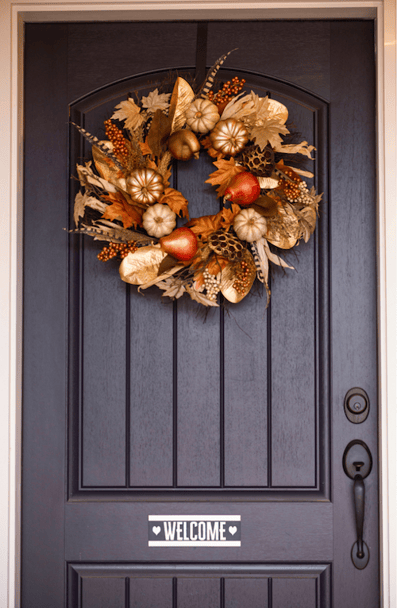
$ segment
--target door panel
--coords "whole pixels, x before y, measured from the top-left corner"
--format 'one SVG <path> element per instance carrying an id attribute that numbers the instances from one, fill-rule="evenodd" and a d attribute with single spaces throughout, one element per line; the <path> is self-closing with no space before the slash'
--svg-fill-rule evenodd
<path id="1" fill-rule="evenodd" d="M 130 91 L 139 89 L 144 94 L 162 81 L 170 68 L 194 75 L 197 23 L 170 23 L 32 24 L 26 27 L 25 309 L 22 607 L 165 606 L 232 606 L 373 608 L 378 605 L 377 466 L 365 481 L 367 496 L 364 537 L 371 550 L 371 561 L 362 573 L 354 568 L 349 555 L 355 536 L 351 482 L 342 471 L 342 454 L 348 442 L 359 437 L 368 444 L 376 464 L 376 310 L 374 96 L 373 30 L 371 22 L 215 22 L 208 24 L 207 66 L 223 53 L 238 46 L 220 73 L 225 80 L 238 73 L 261 96 L 268 94 L 286 104 L 295 129 L 317 147 L 315 163 L 309 163 L 317 190 L 325 194 L 315 235 L 285 257 L 297 271 L 273 272 L 271 306 L 256 292 L 229 310 L 214 310 L 205 318 L 192 301 L 163 304 L 155 288 L 142 295 L 119 280 L 116 264 L 97 262 L 98 243 L 66 232 L 77 187 L 74 164 L 90 157 L 89 148 L 75 130 L 67 131 L 68 117 L 101 138 L 104 120 Z M 148 515 L 241 515 L 241 547 L 148 547 Z M 211 187 L 204 184 L 214 165 L 202 154 L 198 161 L 174 165 L 174 184 L 188 198 L 191 216 L 214 213 L 220 208 Z M 342 399 L 351 386 L 360 386 L 368 392 L 372 409 L 365 423 L 355 426 L 346 419 Z"/>
<path id="2" fill-rule="evenodd" d="M 160 303 L 156 287 L 139 299 L 136 290 L 120 282 L 115 267 L 109 266 L 103 274 L 97 260 L 98 246 L 75 236 L 72 246 L 71 330 L 80 336 L 71 355 L 73 361 L 80 359 L 81 366 L 72 382 L 72 393 L 80 397 L 70 403 L 80 432 L 72 437 L 79 464 L 74 487 L 82 490 L 154 487 L 184 488 L 184 500 L 188 497 L 187 489 L 266 488 L 270 490 L 319 490 L 330 461 L 324 439 L 329 433 L 329 396 L 324 392 L 328 370 L 328 334 L 321 330 L 329 316 L 327 269 L 329 262 L 327 251 L 328 214 L 323 208 L 319 230 L 309 242 L 300 244 L 298 255 L 284 252 L 284 257 L 299 269 L 288 274 L 274 271 L 271 304 L 267 310 L 261 293 L 250 295 L 236 309 L 210 311 L 205 321 L 188 300 L 180 300 L 173 304 Z M 274 80 L 239 71 L 251 89 L 261 96 L 271 95 L 287 105 L 292 123 L 297 124 L 318 150 L 314 168 L 319 192 L 328 189 L 325 177 L 327 129 L 327 106 L 325 102 L 296 88 Z M 146 75 L 101 89 L 71 106 L 71 120 L 95 133 L 102 120 L 132 90 L 148 95 Z M 204 157 L 194 162 L 194 180 L 191 163 L 175 163 L 173 181 L 189 200 L 192 216 L 217 213 L 219 202 L 205 181 L 214 168 L 210 158 Z M 72 166 L 89 155 L 89 149 L 79 135 L 72 132 Z M 151 87 L 160 86 L 165 74 L 151 73 Z M 111 336 L 105 347 L 98 326 L 107 326 Z M 223 78 L 230 79 L 235 72 L 222 70 Z M 101 301 L 99 317 L 92 313 Z M 260 500 L 267 498 L 261 491 Z"/>

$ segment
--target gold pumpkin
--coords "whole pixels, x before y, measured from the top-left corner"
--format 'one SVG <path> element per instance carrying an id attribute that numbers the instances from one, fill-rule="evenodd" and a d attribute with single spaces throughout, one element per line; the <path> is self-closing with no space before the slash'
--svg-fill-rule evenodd
<path id="1" fill-rule="evenodd" d="M 193 131 L 201 133 L 207 133 L 214 127 L 219 120 L 220 116 L 216 105 L 207 99 L 196 99 L 191 104 L 186 112 L 186 118 L 187 124 Z"/>
<path id="2" fill-rule="evenodd" d="M 148 168 L 141 168 L 133 171 L 127 179 L 126 184 L 127 191 L 130 195 L 133 201 L 142 204 L 151 204 L 158 201 L 164 189 L 163 179 L 161 175 L 152 169 Z"/>
<path id="3" fill-rule="evenodd" d="M 232 118 L 231 118 L 218 122 L 217 124 L 209 136 L 214 149 L 219 151 L 226 155 L 235 156 L 238 152 L 242 150 L 248 141 L 248 132 L 243 123 Z"/>

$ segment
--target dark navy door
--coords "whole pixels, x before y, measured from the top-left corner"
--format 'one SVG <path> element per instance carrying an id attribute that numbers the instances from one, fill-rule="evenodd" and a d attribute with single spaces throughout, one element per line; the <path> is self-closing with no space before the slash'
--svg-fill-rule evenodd
<path id="1" fill-rule="evenodd" d="M 37 24 L 26 25 L 24 310 L 23 493 L 22 526 L 22 608 L 233 608 L 373 608 L 379 605 L 378 578 L 376 308 L 376 181 L 373 22 L 246 22 L 210 22 L 207 29 L 194 22 Z M 119 279 L 116 264 L 98 262 L 99 243 L 68 233 L 76 184 L 70 175 L 91 150 L 68 125 L 70 119 L 98 136 L 115 105 L 133 91 L 151 91 L 174 69 L 194 73 L 205 49 L 208 68 L 220 55 L 238 46 L 220 72 L 226 80 L 237 74 L 262 97 L 269 93 L 287 106 L 294 129 L 317 148 L 316 161 L 307 167 L 315 172 L 315 186 L 324 195 L 317 230 L 308 244 L 300 243 L 292 272 L 273 274 L 271 305 L 254 293 L 229 311 L 213 310 L 205 321 L 191 300 L 163 304 L 156 289 L 142 296 Z M 346 446 L 355 438 L 367 443 L 374 465 L 366 481 L 364 539 L 371 553 L 366 569 L 358 570 L 351 561 L 351 549 L 356 537 L 352 482 L 343 471 L 342 458 Z M 219 204 L 205 182 L 213 168 L 209 158 L 174 167 L 180 192 L 189 200 L 192 216 L 215 213 Z M 348 419 L 344 407 L 345 394 L 355 386 L 367 393 L 371 409 L 366 420 L 358 425 Z M 186 546 L 177 543 L 191 533 L 227 542 L 219 545 Z M 156 539 L 177 541 L 160 547 Z"/>

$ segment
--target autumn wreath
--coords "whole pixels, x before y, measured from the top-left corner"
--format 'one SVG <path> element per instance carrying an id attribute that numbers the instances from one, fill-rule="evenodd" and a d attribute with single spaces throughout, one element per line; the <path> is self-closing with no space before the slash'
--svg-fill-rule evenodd
<path id="1" fill-rule="evenodd" d="M 163 291 L 163 295 L 173 299 L 181 297 L 186 291 L 192 299 L 206 306 L 218 306 L 219 291 L 230 302 L 237 303 L 248 294 L 256 278 L 265 285 L 269 299 L 269 262 L 287 268 L 291 268 L 269 244 L 280 249 L 291 249 L 302 239 L 307 242 L 315 227 L 320 196 L 302 178 L 313 176 L 292 160 L 296 154 L 311 158 L 312 147 L 306 142 L 286 144 L 288 110 L 279 101 L 244 91 L 245 80 L 237 77 L 220 85 L 217 93 L 213 91 L 216 74 L 229 53 L 220 58 L 211 69 L 201 89 L 196 93 L 185 79 L 177 76 L 171 93 L 160 92 L 157 88 L 139 99 L 130 97 L 117 105 L 111 118 L 105 121 L 106 139 L 101 141 L 76 124 L 77 129 L 92 143 L 93 160 L 77 166 L 78 177 L 83 190 L 75 197 L 74 216 L 77 231 L 108 243 L 97 256 L 102 261 L 121 256 L 120 275 L 122 280 L 145 289 L 154 284 Z M 189 219 L 188 202 L 182 193 L 169 186 L 174 158 L 185 162 L 197 158 L 202 148 L 210 155 L 216 168 L 206 181 L 217 188 L 217 196 L 222 197 L 223 205 L 218 214 Z M 176 228 L 177 216 L 190 221 Z"/>

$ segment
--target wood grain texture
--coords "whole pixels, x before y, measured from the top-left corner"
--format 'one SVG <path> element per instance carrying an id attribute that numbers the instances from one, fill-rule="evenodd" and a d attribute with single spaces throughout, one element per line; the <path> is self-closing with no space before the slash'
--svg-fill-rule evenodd
<path id="1" fill-rule="evenodd" d="M 378 500 L 376 476 L 377 399 L 376 272 L 376 231 L 375 149 L 372 143 L 375 137 L 375 109 L 374 35 L 372 23 L 361 23 L 356 29 L 349 23 L 332 24 L 332 63 L 331 67 L 332 101 L 330 108 L 331 142 L 330 170 L 333 187 L 330 208 L 333 226 L 332 235 L 331 285 L 333 318 L 331 327 L 332 355 L 333 451 L 340 459 L 347 444 L 354 439 L 364 440 L 371 451 L 375 467 L 365 481 L 366 495 L 364 538 L 370 548 L 370 562 L 364 571 L 357 571 L 352 564 L 350 554 L 355 538 L 355 526 L 352 495 L 352 483 L 339 465 L 334 469 L 334 494 L 336 535 L 335 542 L 335 570 L 334 601 L 336 605 L 341 602 L 348 608 L 353 608 L 357 605 L 379 606 L 378 587 L 378 543 L 377 539 L 378 517 Z M 359 425 L 354 425 L 347 420 L 343 410 L 343 402 L 346 391 L 355 386 L 363 388 L 369 396 L 371 405 L 370 413 L 366 421 Z M 357 584 L 357 591 L 352 594 L 350 585 L 352 578 Z"/>
<path id="2" fill-rule="evenodd" d="M 206 578 L 201 579 L 197 578 L 191 579 L 188 578 L 178 579 L 177 590 L 177 608 L 203 608 L 204 606 L 207 608 L 220 608 L 220 602 L 221 585 L 219 579 L 210 579 Z"/>
<path id="3" fill-rule="evenodd" d="M 31 28 L 27 25 L 25 34 L 28 47 L 25 57 L 25 118 L 24 147 L 26 156 L 24 177 L 25 195 L 24 218 L 24 273 L 23 278 L 24 300 L 23 336 L 24 340 L 22 421 L 24 445 L 22 453 L 22 492 L 24 503 L 21 522 L 23 530 L 21 553 L 21 566 L 24 574 L 21 591 L 21 603 L 28 608 L 33 605 L 48 608 L 63 604 L 64 572 L 64 547 L 63 526 L 65 483 L 65 411 L 67 350 L 65 329 L 67 322 L 67 234 L 62 229 L 68 226 L 67 197 L 68 170 L 64 163 L 67 156 L 67 109 L 65 105 L 66 83 L 64 77 L 67 59 L 67 31 L 63 24 L 52 27 L 46 24 Z M 50 226 L 59 226 L 54 231 Z"/>
<path id="4" fill-rule="evenodd" d="M 161 608 L 173 608 L 173 577 L 163 578 L 155 578 L 147 576 L 146 578 L 131 577 L 129 580 L 129 608 L 157 608 L 161 606 Z"/>
<path id="5" fill-rule="evenodd" d="M 82 589 L 82 595 L 81 608 L 125 608 L 125 578 L 105 578 L 83 578 L 81 587 Z"/>
<path id="6" fill-rule="evenodd" d="M 226 578 L 224 582 L 225 608 L 270 608 L 268 602 L 268 579 L 264 578 Z"/>
<path id="7" fill-rule="evenodd" d="M 177 486 L 219 486 L 220 481 L 220 309 L 210 310 L 206 321 L 203 310 L 198 310 L 198 306 L 186 298 L 178 301 L 177 342 L 177 422 L 178 426 L 177 445 Z M 177 187 L 190 202 L 189 208 L 191 217 L 218 213 L 219 205 L 209 185 L 203 185 L 213 166 L 208 158 L 203 155 L 201 159 L 178 164 Z"/>
<path id="8" fill-rule="evenodd" d="M 322 207 L 318 232 L 308 246 L 299 246 L 298 272 L 274 277 L 271 311 L 264 313 L 264 300 L 253 297 L 234 309 L 235 318 L 213 311 L 206 323 L 191 314 L 192 302 L 178 302 L 177 310 L 160 304 L 159 293 L 128 296 L 120 282 L 110 294 L 107 286 L 80 281 L 80 270 L 101 273 L 107 285 L 113 285 L 112 267 L 95 263 L 95 245 L 86 243 L 82 256 L 71 238 L 71 328 L 67 336 L 67 240 L 62 228 L 67 226 L 67 185 L 74 168 L 67 168 L 66 105 L 80 95 L 90 95 L 73 105 L 95 129 L 134 85 L 131 73 L 172 65 L 195 63 L 195 24 L 186 24 L 186 36 L 176 37 L 180 24 L 169 23 L 159 34 L 158 24 L 112 24 L 106 39 L 106 24 L 28 25 L 25 235 L 25 284 L 24 437 L 22 587 L 23 607 L 63 605 L 65 561 L 73 564 L 75 574 L 70 577 L 70 603 L 78 596 L 83 576 L 104 564 L 99 578 L 134 578 L 141 564 L 143 578 L 159 580 L 160 566 L 167 568 L 166 581 L 178 577 L 185 605 L 198 587 L 203 596 L 200 606 L 225 601 L 228 587 L 251 577 L 274 578 L 268 597 L 285 608 L 293 601 L 330 608 L 331 567 L 334 574 L 333 608 L 374 608 L 379 605 L 378 590 L 377 483 L 376 466 L 366 482 L 367 500 L 364 536 L 372 554 L 366 571 L 355 571 L 349 556 L 355 533 L 351 481 L 342 472 L 341 459 L 346 443 L 358 437 L 367 441 L 376 462 L 376 356 L 375 191 L 373 33 L 372 23 L 210 23 L 207 63 L 238 43 L 243 52 L 220 76 L 228 79 L 234 68 L 261 71 L 313 91 L 310 118 L 306 118 L 306 92 L 277 81 L 281 101 L 296 106 L 297 120 L 330 155 L 331 196 Z M 238 514 L 242 516 L 242 546 L 238 548 L 148 548 L 147 515 L 167 513 Z M 212 165 L 205 157 L 193 166 L 198 183 L 192 181 L 188 165 L 179 167 L 176 186 L 187 193 L 192 211 L 215 213 L 218 205 L 211 187 L 202 187 Z M 354 385 L 362 386 L 371 398 L 371 415 L 362 426 L 352 426 L 343 413 L 343 396 Z M 82 429 L 87 471 L 96 485 L 79 493 L 77 404 L 82 393 L 88 429 Z M 71 498 L 66 496 L 66 339 L 70 338 Z M 95 323 L 84 323 L 90 305 L 94 307 L 103 331 L 99 340 Z M 80 364 L 79 335 L 96 355 Z M 324 157 L 315 166 L 320 186 L 329 172 Z M 325 104 L 314 95 L 325 96 L 329 102 L 331 138 L 327 141 Z M 117 398 L 109 410 L 106 403 L 116 384 L 112 374 L 118 377 Z M 129 79 L 94 94 L 93 89 L 110 83 L 115 78 Z M 131 54 L 144 40 L 154 51 Z M 262 485 L 270 481 L 288 490 L 276 493 Z M 312 493 L 292 491 L 297 483 L 314 488 Z M 98 407 L 88 388 L 99 383 Z M 105 325 L 113 301 L 118 303 L 113 318 Z M 249 74 L 251 89 L 258 85 L 259 76 Z M 110 344 L 110 362 L 104 355 L 104 344 Z M 260 360 L 262 341 L 266 346 L 266 360 Z M 106 378 L 98 377 L 98 367 L 106 369 Z M 70 52 L 68 73 L 66 69 L 66 45 Z M 128 489 L 128 481 L 146 491 Z M 328 227 L 325 209 L 329 209 L 332 225 Z M 86 151 L 73 149 L 73 153 L 82 158 Z M 266 77 L 259 86 L 271 87 Z M 271 468 L 265 459 L 272 452 Z M 329 235 L 331 259 L 326 251 Z"/>
<path id="9" fill-rule="evenodd" d="M 316 583 L 316 579 L 297 579 L 275 578 L 272 581 L 272 608 L 300 608 L 320 608 L 317 602 Z"/>

